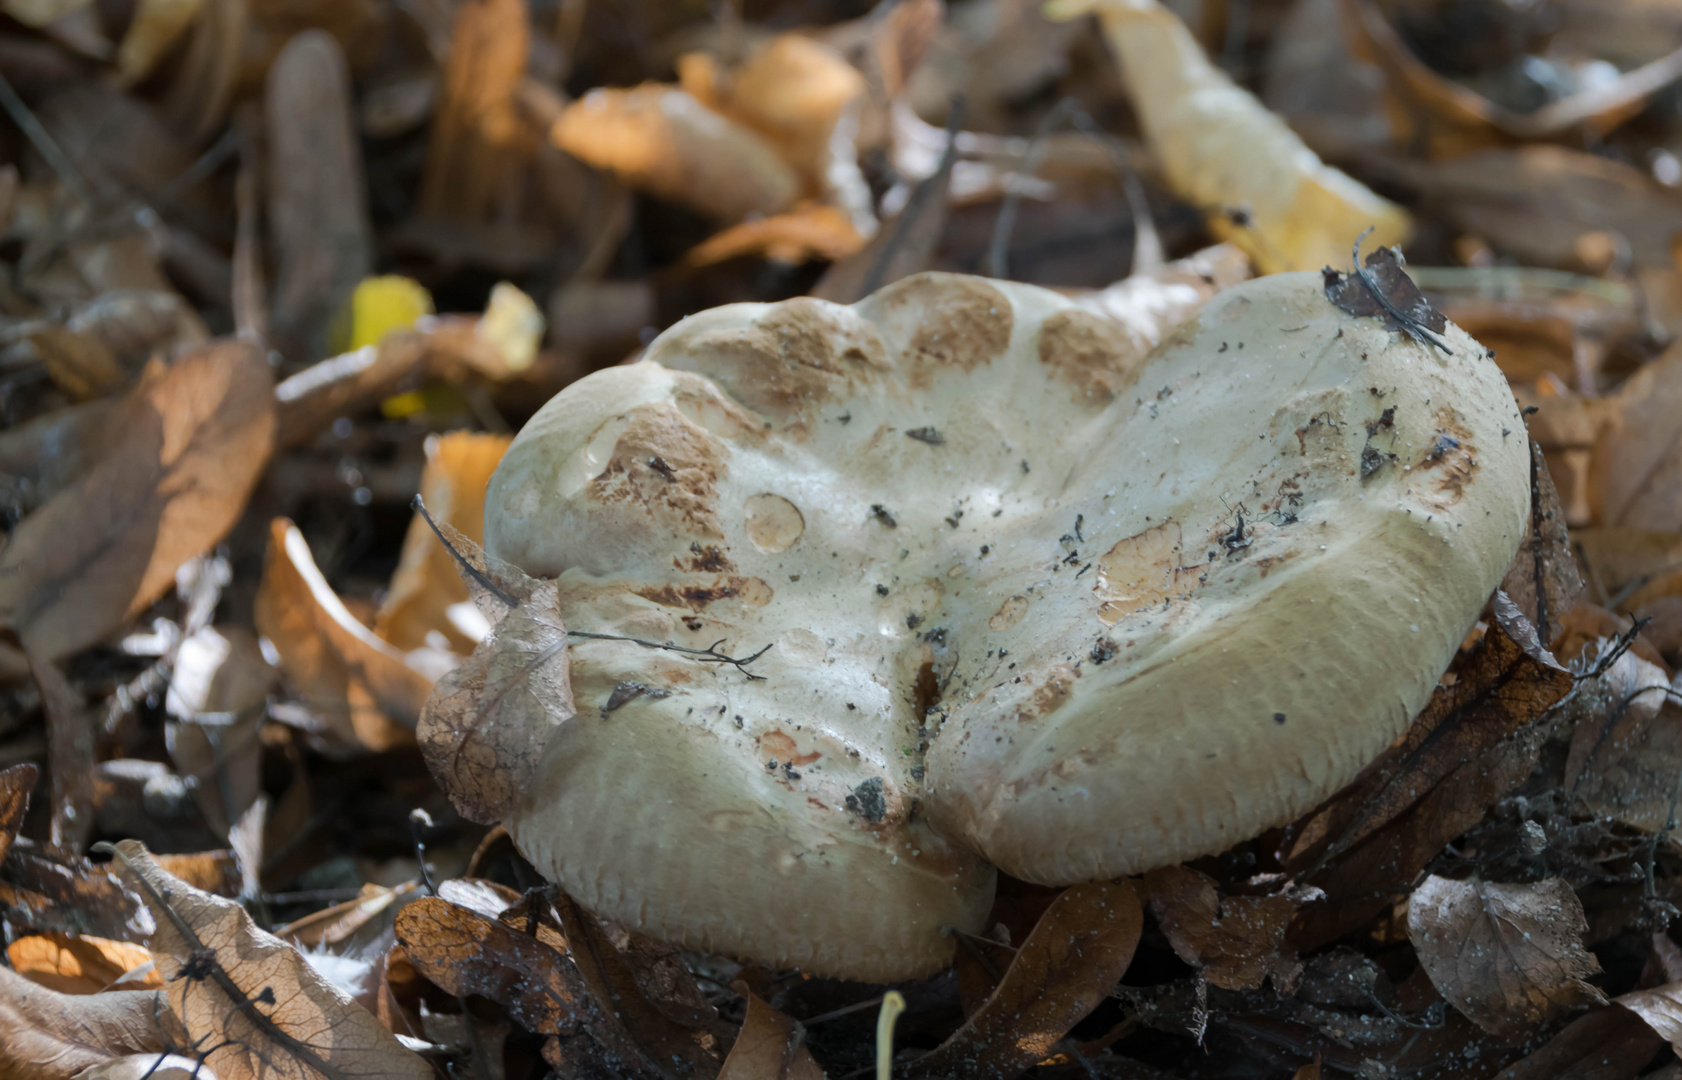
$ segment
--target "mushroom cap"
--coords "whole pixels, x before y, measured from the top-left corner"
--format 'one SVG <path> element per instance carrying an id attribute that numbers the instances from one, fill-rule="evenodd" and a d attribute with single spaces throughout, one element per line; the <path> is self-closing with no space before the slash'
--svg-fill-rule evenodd
<path id="1" fill-rule="evenodd" d="M 1525 430 L 1503 378 L 1477 342 L 1450 325 L 1447 354 L 1332 306 L 1317 274 L 1280 274 L 1228 289 L 1149 354 L 1117 325 L 1039 287 L 930 273 L 902 280 L 848 308 L 808 299 L 704 311 L 661 334 L 640 363 L 596 373 L 561 392 L 517 436 L 488 489 L 487 550 L 535 575 L 556 577 L 567 627 L 742 655 L 774 646 L 744 671 L 622 641 L 571 639 L 575 716 L 548 739 L 541 772 L 507 822 L 523 853 L 589 908 L 685 945 L 859 979 L 923 975 L 951 958 L 943 927 L 979 931 L 991 901 L 993 869 L 1051 885 L 1113 877 L 1213 852 L 1298 816 L 1352 779 L 1417 713 L 1516 551 L 1529 515 Z"/>

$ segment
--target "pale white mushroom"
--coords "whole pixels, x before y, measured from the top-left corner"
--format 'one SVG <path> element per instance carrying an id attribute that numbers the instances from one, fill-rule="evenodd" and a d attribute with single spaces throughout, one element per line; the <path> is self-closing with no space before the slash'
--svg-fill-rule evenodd
<path id="1" fill-rule="evenodd" d="M 878 981 L 929 973 L 951 958 L 945 927 L 977 932 L 991 903 L 994 871 L 1059 885 L 1126 874 L 1217 851 L 1297 816 L 1348 781 L 1398 735 L 1420 707 L 1513 556 L 1528 519 L 1526 432 L 1500 372 L 1473 339 L 1450 325 L 1437 349 L 1330 304 L 1318 275 L 1278 275 L 1228 289 L 1148 356 L 1113 323 L 1038 287 L 928 273 L 892 285 L 849 308 L 807 299 L 705 311 L 661 334 L 640 363 L 596 373 L 560 393 L 518 435 L 489 487 L 487 550 L 556 584 L 567 627 L 742 655 L 773 646 L 744 670 L 618 641 L 573 638 L 569 656 L 577 715 L 557 729 L 507 824 L 524 855 L 590 909 L 683 945 Z"/>

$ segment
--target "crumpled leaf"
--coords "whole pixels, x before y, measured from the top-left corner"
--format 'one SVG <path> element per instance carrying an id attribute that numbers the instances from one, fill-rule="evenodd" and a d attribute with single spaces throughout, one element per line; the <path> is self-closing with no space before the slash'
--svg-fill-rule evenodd
<path id="1" fill-rule="evenodd" d="M 1178 957 L 1202 972 L 1211 985 L 1230 990 L 1258 990 L 1269 976 L 1283 993 L 1290 991 L 1302 969 L 1284 936 L 1301 902 L 1289 896 L 1222 895 L 1214 878 L 1186 866 L 1176 866 L 1150 871 L 1144 880 L 1153 913 Z"/>
<path id="2" fill-rule="evenodd" d="M 46 660 L 58 660 L 102 639 L 138 614 L 174 584 L 176 569 L 220 540 L 239 516 L 269 456 L 274 432 L 274 405 L 268 364 L 252 346 L 223 340 L 170 365 L 150 368 L 121 411 L 122 431 L 110 440 L 107 455 L 18 526 L 0 557 L 0 622 L 15 627 L 32 652 Z"/>
<path id="3" fill-rule="evenodd" d="M 418 513 L 410 522 L 397 567 L 374 626 L 379 637 L 406 651 L 432 644 L 432 635 L 441 635 L 446 645 L 457 653 L 470 653 L 484 636 L 487 621 L 473 608 L 467 587 L 457 572 L 457 563 Z M 453 431 L 426 442 L 427 459 L 421 475 L 420 497 L 434 519 L 449 525 L 476 545 L 483 542 L 485 492 L 490 478 L 511 440 L 511 436 Z"/>
<path id="4" fill-rule="evenodd" d="M 68 994 L 96 994 L 106 989 L 130 972 L 153 962 L 152 954 L 142 946 L 103 938 L 49 932 L 20 937 L 6 948 L 6 958 L 13 970 L 42 986 Z M 162 987 L 163 981 L 154 968 L 130 984 L 132 989 L 154 989 Z"/>
<path id="5" fill-rule="evenodd" d="M 1372 227 L 1372 243 L 1382 248 L 1403 242 L 1411 227 L 1407 213 L 1340 171 L 1324 164 L 1287 125 L 1211 63 L 1178 16 L 1154 0 L 1053 0 L 1047 14 L 1062 20 L 1096 12 L 1110 47 L 1119 59 L 1133 108 L 1168 181 L 1178 194 L 1205 210 L 1212 233 L 1245 249 L 1263 274 L 1340 264 L 1357 235 Z"/>
<path id="6" fill-rule="evenodd" d="M 1113 990 L 1131 963 L 1144 924 L 1140 899 L 1130 882 L 1080 884 L 1064 891 L 1055 899 L 1021 946 L 998 986 L 976 1012 L 936 1050 L 914 1063 L 915 1074 L 956 1078 L 1011 1078 L 1048 1056 L 1054 1045 Z"/>
<path id="7" fill-rule="evenodd" d="M 1407 333 L 1422 345 L 1438 345 L 1447 351 L 1439 336 L 1447 326 L 1445 316 L 1433 307 L 1405 271 L 1401 258 L 1395 248 L 1381 247 L 1369 253 L 1364 266 L 1345 274 L 1328 266 L 1323 269 L 1325 295 L 1329 301 L 1342 310 L 1357 317 L 1378 317 L 1391 331 Z M 1359 256 L 1358 240 L 1354 253 Z"/>
<path id="8" fill-rule="evenodd" d="M 1671 681 L 1663 670 L 1627 651 L 1596 679 L 1584 681 L 1563 708 L 1576 723 L 1565 768 L 1566 790 L 1592 812 L 1652 834 L 1665 829 L 1673 809 L 1672 798 L 1682 766 L 1682 707 L 1670 695 Z"/>
<path id="9" fill-rule="evenodd" d="M 1520 1040 L 1540 1024 L 1579 1006 L 1606 1002 L 1605 994 L 1585 981 L 1602 970 L 1592 954 L 1585 949 L 1580 938 L 1587 925 L 1577 895 L 1563 879 L 1551 878 L 1532 884 L 1500 884 L 1477 880 L 1457 881 L 1432 875 L 1413 893 L 1408 906 L 1408 932 L 1424 969 L 1442 996 L 1483 1029 L 1496 1035 Z"/>
<path id="10" fill-rule="evenodd" d="M 630 89 L 596 88 L 566 107 L 548 134 L 554 145 L 595 167 L 612 171 L 623 183 L 725 222 L 736 222 L 751 214 L 777 214 L 792 205 L 801 189 L 798 174 L 761 135 L 710 109 L 683 90 L 650 82 Z"/>
<path id="11" fill-rule="evenodd" d="M 378 1020 L 315 970 L 296 949 L 257 927 L 239 903 L 198 891 L 162 871 L 140 843 L 125 840 L 114 848 L 125 878 L 142 894 L 158 925 L 150 943 L 168 987 L 168 1000 L 196 1046 L 214 1047 L 205 1060 L 220 1076 L 309 1080 L 426 1080 L 433 1075 L 426 1061 L 404 1047 Z"/>
<path id="12" fill-rule="evenodd" d="M 167 1049 L 178 1026 L 162 993 L 151 990 L 120 991 L 93 995 L 66 994 L 40 986 L 20 974 L 0 966 L 0 1074 L 11 1080 L 61 1080 L 132 1054 L 149 1054 L 153 1060 Z"/>
<path id="13" fill-rule="evenodd" d="M 440 677 L 422 712 L 416 733 L 427 765 L 460 813 L 470 820 L 490 824 L 501 820 L 536 774 L 550 733 L 575 715 L 570 683 L 566 630 L 560 616 L 558 590 L 553 582 L 528 578 L 513 567 L 488 562 L 481 549 L 446 527 L 446 534 L 475 572 L 462 574 L 475 601 L 492 625 L 486 637 L 460 666 Z"/>
<path id="14" fill-rule="evenodd" d="M 747 1011 L 735 1043 L 718 1074 L 718 1080 L 823 1080 L 825 1074 L 801 1040 L 799 1026 L 790 1018 L 774 1008 L 751 990 L 746 982 L 738 980 L 731 987 L 747 1000 Z"/>
<path id="15" fill-rule="evenodd" d="M 282 669 L 307 707 L 319 716 L 340 747 L 382 750 L 409 741 L 405 725 L 414 723 L 431 688 L 430 680 L 409 665 L 402 654 L 369 631 L 347 610 L 317 569 L 303 536 L 291 522 L 280 517 L 271 524 L 269 548 L 254 615 L 256 629 L 273 643 L 280 655 Z"/>

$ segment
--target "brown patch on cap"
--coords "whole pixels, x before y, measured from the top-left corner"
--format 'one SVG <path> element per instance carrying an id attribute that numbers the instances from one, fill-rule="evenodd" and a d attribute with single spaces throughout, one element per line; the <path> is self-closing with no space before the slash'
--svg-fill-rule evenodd
<path id="1" fill-rule="evenodd" d="M 1146 350 L 1115 321 L 1081 309 L 1067 309 L 1054 314 L 1043 322 L 1039 340 L 1039 357 L 1056 378 L 1072 386 L 1083 396 L 1105 403 L 1132 385 L 1137 379 Z"/>
<path id="2" fill-rule="evenodd" d="M 989 629 L 996 632 L 1007 629 L 1021 620 L 1031 605 L 1030 599 L 1025 595 L 1017 594 L 1006 599 L 988 621 Z"/>
<path id="3" fill-rule="evenodd" d="M 767 583 L 756 577 L 725 575 L 706 585 L 670 585 L 646 586 L 633 590 L 637 595 L 665 607 L 685 607 L 699 611 L 718 601 L 734 600 L 749 608 L 761 608 L 771 600 L 774 592 Z"/>
<path id="4" fill-rule="evenodd" d="M 1072 664 L 1059 664 L 1048 670 L 1045 680 L 1031 691 L 1027 699 L 1016 711 L 1016 719 L 1021 723 L 1028 723 L 1042 719 L 1054 712 L 1069 700 L 1075 681 L 1081 676 L 1079 667 Z"/>
<path id="5" fill-rule="evenodd" d="M 919 274 L 885 287 L 872 300 L 891 313 L 908 308 L 920 314 L 903 351 L 909 383 L 916 389 L 926 388 L 937 371 L 953 367 L 966 372 L 1001 355 L 1009 345 L 1014 323 L 1014 310 L 1009 299 L 1000 290 L 980 279 L 936 274 Z"/>
<path id="6" fill-rule="evenodd" d="M 668 404 L 648 404 L 635 407 L 627 415 L 627 425 L 617 440 L 607 467 L 590 482 L 589 498 L 598 505 L 630 504 L 642 506 L 662 532 L 711 539 L 723 538 L 713 503 L 725 465 L 713 438 Z"/>
<path id="7" fill-rule="evenodd" d="M 888 369 L 884 345 L 864 324 L 839 317 L 836 309 L 810 298 L 795 298 L 778 305 L 749 329 L 705 330 L 675 337 L 653 358 L 672 368 L 692 370 L 711 377 L 737 401 L 765 415 L 785 420 L 801 416 L 815 407 L 854 394 L 860 383 L 872 381 Z"/>
<path id="8" fill-rule="evenodd" d="M 1180 581 L 1191 569 L 1182 566 L 1182 538 L 1180 524 L 1169 521 L 1122 540 L 1098 559 L 1099 569 L 1093 591 L 1101 602 L 1098 615 L 1105 624 L 1112 625 L 1128 614 L 1162 603 L 1178 593 Z"/>
<path id="9" fill-rule="evenodd" d="M 1436 481 L 1434 490 L 1427 494 L 1426 502 L 1440 509 L 1446 509 L 1464 497 L 1466 487 L 1478 470 L 1477 449 L 1469 432 L 1451 408 L 1441 408 L 1436 415 L 1436 427 L 1426 448 L 1424 458 L 1414 467 L 1422 472 L 1430 470 Z"/>

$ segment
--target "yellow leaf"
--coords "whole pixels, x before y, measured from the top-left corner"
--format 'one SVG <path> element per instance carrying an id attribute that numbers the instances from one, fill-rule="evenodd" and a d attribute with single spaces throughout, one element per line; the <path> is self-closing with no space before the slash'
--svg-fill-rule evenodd
<path id="1" fill-rule="evenodd" d="M 342 342 L 336 342 L 337 351 L 346 352 L 379 343 L 389 332 L 413 328 L 418 320 L 434 312 L 432 296 L 424 287 L 411 279 L 395 275 L 369 277 L 358 284 L 335 330 L 335 338 L 342 337 Z"/>
<path id="2" fill-rule="evenodd" d="M 1347 264 L 1353 240 L 1370 227 L 1369 248 L 1404 241 L 1412 225 L 1406 212 L 1337 169 L 1323 163 L 1280 118 L 1213 65 L 1179 18 L 1154 0 L 1051 0 L 1046 15 L 1058 21 L 1096 12 L 1110 47 L 1120 61 L 1126 86 L 1151 148 L 1175 193 L 1205 209 L 1213 234 L 1246 250 L 1263 274 Z"/>

